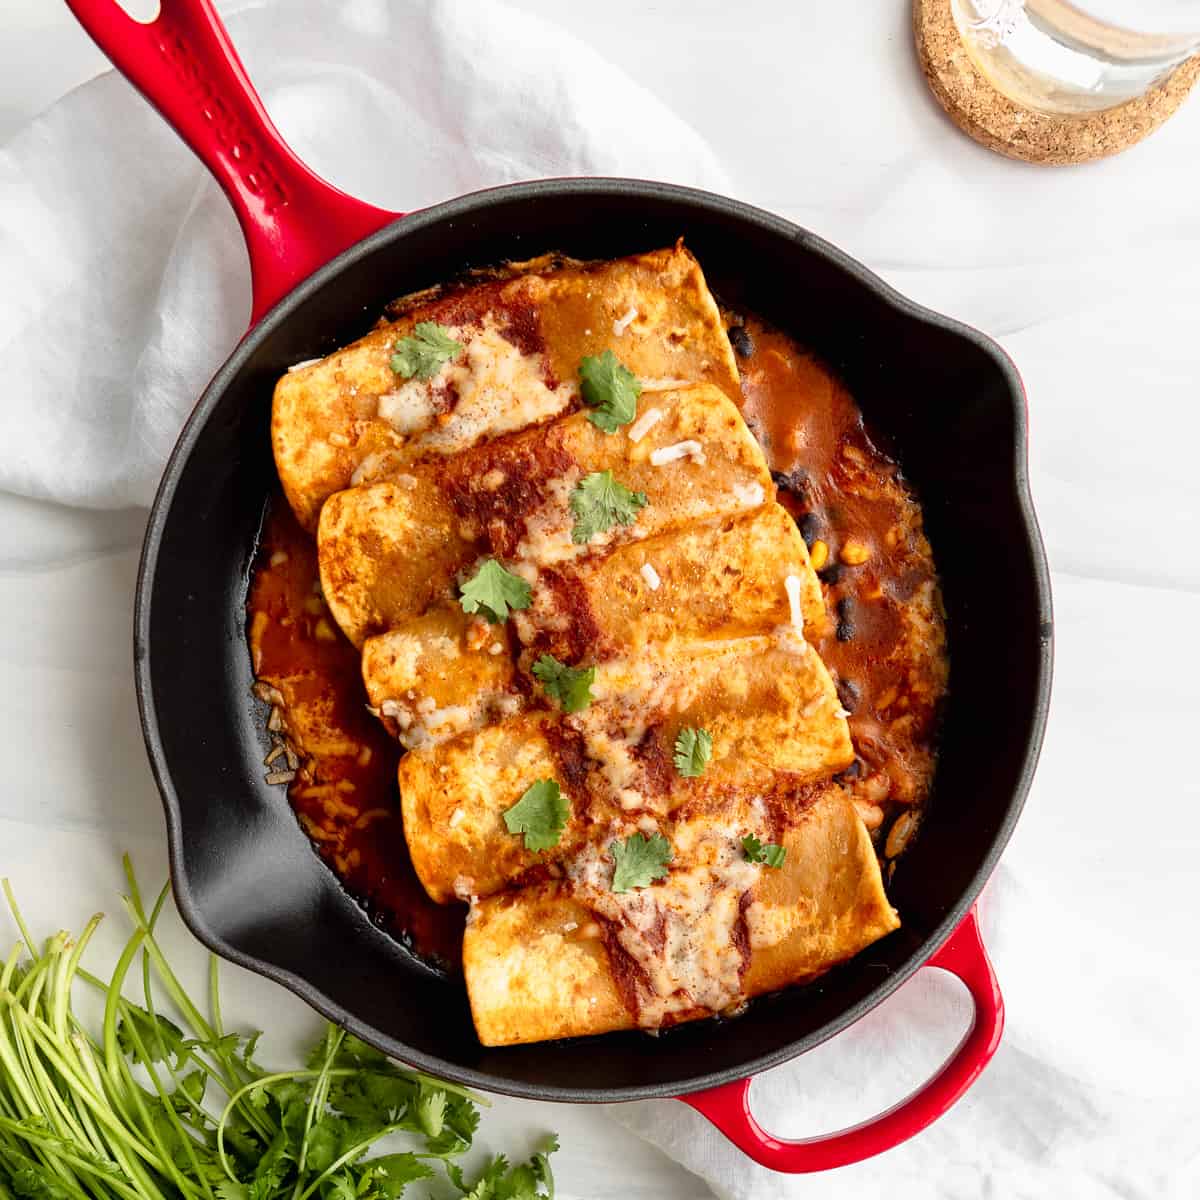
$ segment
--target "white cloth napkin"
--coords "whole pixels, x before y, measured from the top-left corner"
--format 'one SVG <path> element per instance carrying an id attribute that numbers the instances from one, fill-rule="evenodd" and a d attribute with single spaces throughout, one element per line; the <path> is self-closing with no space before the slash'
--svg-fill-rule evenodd
<path id="1" fill-rule="evenodd" d="M 0 489 L 67 503 L 108 508 L 148 504 L 181 425 L 211 375 L 245 330 L 249 301 L 247 265 L 239 231 L 222 194 L 182 143 L 123 79 L 109 73 L 66 97 L 0 151 L 0 351 L 6 372 L 0 403 L 6 435 L 0 442 Z M 548 175 L 607 174 L 657 178 L 728 191 L 725 177 L 701 139 L 640 84 L 610 65 L 581 41 L 497 0 L 343 0 L 339 3 L 267 0 L 223 7 L 234 42 L 281 132 L 303 159 L 345 190 L 386 207 L 410 210 L 489 185 Z"/>

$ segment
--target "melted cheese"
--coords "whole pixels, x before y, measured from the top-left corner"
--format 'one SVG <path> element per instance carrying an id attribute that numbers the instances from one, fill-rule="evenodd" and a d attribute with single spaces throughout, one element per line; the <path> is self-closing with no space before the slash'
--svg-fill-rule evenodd
<path id="1" fill-rule="evenodd" d="M 717 850 L 708 864 L 671 872 L 665 880 L 648 887 L 618 894 L 611 890 L 612 871 L 607 852 L 591 844 L 571 866 L 569 875 L 573 897 L 615 926 L 618 943 L 641 970 L 636 982 L 639 1026 L 657 1029 L 672 1015 L 698 1008 L 718 1013 L 744 1000 L 741 985 L 744 958 L 736 933 L 744 894 L 754 888 L 760 869 L 745 860 L 736 830 L 709 826 L 705 837 Z M 605 846 L 620 834 L 615 829 Z"/>
<path id="2" fill-rule="evenodd" d="M 442 454 L 454 454 L 478 443 L 484 436 L 492 437 L 542 422 L 568 408 L 577 392 L 573 383 L 547 384 L 545 355 L 524 353 L 506 337 L 490 314 L 479 329 L 449 328 L 450 335 L 465 345 L 465 352 L 443 366 L 433 380 L 411 380 L 378 400 L 378 415 L 402 435 L 420 434 L 418 445 Z"/>

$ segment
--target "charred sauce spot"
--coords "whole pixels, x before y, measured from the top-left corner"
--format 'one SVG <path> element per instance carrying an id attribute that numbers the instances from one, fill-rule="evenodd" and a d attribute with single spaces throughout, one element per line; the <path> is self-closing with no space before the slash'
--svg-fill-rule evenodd
<path id="1" fill-rule="evenodd" d="M 749 930 L 746 915 L 747 910 L 754 901 L 753 888 L 742 893 L 739 899 L 738 915 L 733 927 L 731 936 L 733 944 L 740 956 L 739 971 L 739 979 L 743 977 L 750 963 L 751 950 Z"/>
<path id="2" fill-rule="evenodd" d="M 548 483 L 567 474 L 574 465 L 574 459 L 552 432 L 537 441 L 518 438 L 485 446 L 448 464 L 444 476 L 444 488 L 459 517 L 468 524 L 488 531 L 494 549 L 500 557 L 513 557 L 525 533 L 527 516 L 545 502 Z"/>
<path id="3" fill-rule="evenodd" d="M 545 725 L 545 735 L 557 762 L 561 784 L 571 794 L 572 806 L 583 806 L 575 809 L 576 815 L 584 816 L 586 812 L 586 789 L 589 776 L 590 762 L 582 734 L 572 727 L 561 722 L 550 721 Z"/>
<path id="4" fill-rule="evenodd" d="M 672 790 L 676 777 L 673 755 L 673 745 L 669 743 L 667 732 L 662 726 L 657 725 L 649 728 L 631 752 L 631 757 L 641 766 L 643 773 L 643 793 L 647 799 L 652 800 L 667 796 Z"/>
<path id="5" fill-rule="evenodd" d="M 555 629 L 540 625 L 535 631 L 529 648 L 535 658 L 547 652 L 568 665 L 586 665 L 613 655 L 615 649 L 604 642 L 583 582 L 578 576 L 553 569 L 544 569 L 539 573 L 538 587 L 543 596 L 549 597 L 546 607 L 555 623 Z"/>
<path id="6" fill-rule="evenodd" d="M 600 926 L 602 933 L 601 939 L 607 955 L 613 981 L 623 1003 L 636 1023 L 642 1007 L 641 996 L 652 992 L 651 982 L 643 966 L 625 948 L 619 939 L 620 925 L 598 914 L 592 915 Z"/>

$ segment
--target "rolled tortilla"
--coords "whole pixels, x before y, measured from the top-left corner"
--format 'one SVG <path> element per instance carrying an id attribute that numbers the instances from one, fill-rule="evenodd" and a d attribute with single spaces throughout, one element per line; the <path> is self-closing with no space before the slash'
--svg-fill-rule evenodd
<path id="1" fill-rule="evenodd" d="M 794 576 L 804 633 L 811 642 L 819 641 L 827 623 L 821 588 L 794 520 L 779 504 L 769 503 L 751 512 L 722 517 L 617 547 L 605 557 L 590 556 L 540 571 L 530 608 L 512 614 L 515 629 L 531 660 L 546 652 L 571 665 L 660 653 L 679 643 L 766 634 L 793 621 L 788 579 Z"/>
<path id="2" fill-rule="evenodd" d="M 408 749 L 440 743 L 514 714 L 524 706 L 524 696 L 519 687 L 505 629 L 464 613 L 458 604 L 433 609 L 396 630 L 366 640 L 362 648 L 362 675 L 370 702 L 389 731 Z"/>
<path id="3" fill-rule="evenodd" d="M 594 703 L 583 712 L 559 721 L 552 715 L 528 713 L 442 744 L 411 751 L 400 762 L 398 773 L 405 832 L 416 872 L 432 898 L 445 902 L 461 894 L 486 896 L 536 870 L 552 867 L 576 850 L 590 825 L 620 819 L 635 828 L 641 815 L 665 816 L 686 802 L 735 793 L 744 796 L 789 793 L 807 782 L 824 779 L 854 761 L 849 734 L 830 676 L 816 652 L 793 630 L 774 636 L 686 646 L 666 658 L 601 664 L 593 687 Z M 555 781 L 571 801 L 571 821 L 558 844 L 545 851 L 526 851 L 521 836 L 508 833 L 502 814 L 541 778 Z M 674 764 L 675 738 L 684 726 L 706 729 L 712 736 L 712 754 L 700 778 L 682 778 Z"/>
<path id="4" fill-rule="evenodd" d="M 426 464 L 391 481 L 351 489 L 332 495 L 322 511 L 318 533 L 320 571 L 326 601 L 343 631 L 358 646 L 366 636 L 402 626 L 436 599 L 452 602 L 456 575 L 469 575 L 476 556 L 494 556 L 535 576 L 536 568 L 561 563 L 708 519 L 754 510 L 775 495 L 765 460 L 735 405 L 715 386 L 703 385 L 658 393 L 653 401 L 663 416 L 645 436 L 635 441 L 626 426 L 612 435 L 600 431 L 581 413 L 474 448 L 435 466 Z M 576 520 L 569 503 L 574 488 L 585 475 L 605 470 L 647 500 L 630 525 L 616 524 L 581 544 L 571 540 Z"/>
<path id="5" fill-rule="evenodd" d="M 748 863 L 741 851 L 741 828 L 712 829 L 712 843 L 726 848 L 699 865 L 684 865 L 649 887 L 618 895 L 608 890 L 612 867 L 474 901 L 464 937 L 464 970 L 476 1031 L 483 1045 L 500 1046 L 635 1028 L 656 1028 L 733 1010 L 749 998 L 811 979 L 850 958 L 900 924 L 884 892 L 877 859 L 865 828 L 841 790 L 832 788 L 778 836 L 788 852 L 779 870 Z"/>
<path id="6" fill-rule="evenodd" d="M 602 263 L 582 264 L 547 258 L 522 265 L 513 277 L 413 297 L 399 317 L 324 359 L 295 366 L 276 384 L 272 416 L 272 442 L 278 472 L 288 499 L 304 528 L 314 529 L 325 498 L 356 483 L 388 478 L 421 457 L 456 454 L 482 441 L 553 418 L 578 405 L 577 372 L 580 358 L 610 350 L 641 379 L 688 379 L 716 385 L 735 401 L 740 396 L 736 364 L 717 309 L 695 258 L 680 246 Z M 464 348 L 429 380 L 401 378 L 390 366 L 396 343 L 422 322 L 436 322 Z"/>
<path id="7" fill-rule="evenodd" d="M 794 521 L 778 504 L 768 504 L 748 514 L 717 519 L 619 547 L 606 557 L 590 556 L 539 573 L 530 608 L 513 613 L 510 623 L 527 648 L 519 661 L 527 692 L 536 704 L 542 693 L 529 670 L 546 653 L 567 664 L 587 666 L 619 657 L 661 657 L 697 641 L 768 634 L 790 623 L 794 615 L 787 580 L 798 579 L 803 627 L 810 642 L 819 639 L 827 621 L 819 584 Z M 435 744 L 503 718 L 525 704 L 504 630 L 450 604 L 407 622 L 398 629 L 367 639 L 363 647 L 363 675 L 370 701 L 396 736 L 409 748 Z"/>

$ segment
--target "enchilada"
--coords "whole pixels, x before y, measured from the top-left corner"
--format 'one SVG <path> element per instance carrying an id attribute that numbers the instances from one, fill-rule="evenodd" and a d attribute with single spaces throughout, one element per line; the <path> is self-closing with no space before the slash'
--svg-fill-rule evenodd
<path id="1" fill-rule="evenodd" d="M 656 423 L 642 431 L 636 421 L 608 434 L 580 413 L 479 446 L 436 464 L 421 464 L 389 481 L 344 490 L 328 498 L 317 531 L 323 594 L 340 626 L 354 644 L 418 616 L 439 593 L 452 600 L 455 581 L 478 554 L 524 560 L 530 569 L 568 561 L 617 544 L 654 535 L 704 519 L 752 510 L 775 495 L 763 455 L 733 402 L 718 387 L 697 385 L 643 395 L 641 413 L 658 412 Z M 596 532 L 585 541 L 576 540 L 572 496 L 582 480 L 608 471 L 627 490 L 644 498 L 634 521 Z"/>
<path id="2" fill-rule="evenodd" d="M 608 851 L 598 846 L 569 876 L 473 902 L 463 939 L 464 971 L 477 1034 L 484 1045 L 498 1046 L 638 1028 L 655 1028 L 734 1011 L 749 998 L 811 978 L 848 959 L 900 924 L 885 894 L 871 841 L 851 804 L 838 790 L 827 790 L 775 834 L 787 853 L 780 869 L 748 862 L 742 846 L 747 820 L 703 824 L 688 862 L 647 888 L 623 894 L 612 891 L 612 863 Z"/>
<path id="3" fill-rule="evenodd" d="M 423 294 L 402 305 L 400 315 L 349 346 L 320 360 L 295 366 L 276 384 L 272 413 L 272 443 L 279 476 L 289 502 L 304 528 L 315 529 L 324 499 L 355 484 L 387 478 L 423 457 L 456 454 L 484 440 L 544 421 L 578 406 L 577 368 L 581 359 L 613 345 L 638 378 L 711 382 L 734 401 L 739 397 L 737 368 L 717 308 L 694 257 L 679 245 L 610 262 L 586 264 L 548 258 L 521 265 L 509 278 Z M 407 377 L 393 368 L 397 344 L 427 324 L 437 326 L 461 349 L 431 374 L 419 369 Z"/>

